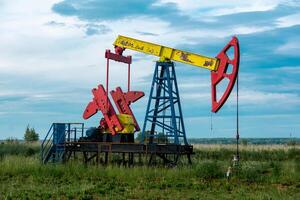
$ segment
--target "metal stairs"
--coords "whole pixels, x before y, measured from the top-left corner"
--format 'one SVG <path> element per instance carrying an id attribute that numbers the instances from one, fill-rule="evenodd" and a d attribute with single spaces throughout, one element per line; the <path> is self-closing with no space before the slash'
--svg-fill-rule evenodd
<path id="1" fill-rule="evenodd" d="M 45 164 L 49 162 L 56 163 L 62 162 L 64 160 L 65 152 L 65 147 L 68 142 L 77 141 L 77 136 L 81 135 L 82 136 L 83 136 L 84 128 L 84 124 L 82 123 L 53 123 L 50 128 L 43 141 L 41 147 L 41 161 L 44 165 Z"/>

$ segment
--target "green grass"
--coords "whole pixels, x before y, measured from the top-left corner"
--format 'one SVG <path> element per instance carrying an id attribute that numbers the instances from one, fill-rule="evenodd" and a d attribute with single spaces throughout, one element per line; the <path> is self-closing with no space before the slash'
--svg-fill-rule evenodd
<path id="1" fill-rule="evenodd" d="M 241 154 L 242 158 L 245 158 L 238 167 L 233 170 L 233 175 L 228 181 L 225 176 L 225 172 L 230 164 L 230 160 L 233 152 L 227 152 L 219 148 L 207 150 L 203 149 L 206 153 L 202 152 L 201 149 L 197 150 L 193 160 L 194 162 L 192 166 L 179 166 L 174 168 L 156 167 L 136 167 L 128 168 L 116 166 L 85 166 L 81 163 L 75 162 L 71 162 L 64 165 L 59 164 L 55 165 L 51 164 L 45 165 L 40 165 L 38 150 L 31 156 L 21 153 L 15 153 L 27 148 L 23 146 L 17 147 L 8 146 L 13 150 L 8 150 L 4 147 L 0 145 L 0 151 L 2 154 L 2 158 L 0 162 L 0 199 L 300 199 L 300 167 L 299 152 L 297 149 L 277 152 L 277 149 L 267 152 L 263 151 L 259 153 L 267 155 L 258 155 L 259 151 L 252 154 L 244 149 Z M 26 147 L 35 148 L 33 144 Z M 264 160 L 264 157 L 269 158 Z"/>
<path id="2" fill-rule="evenodd" d="M 27 156 L 31 156 L 40 152 L 40 147 L 39 143 L 0 143 L 0 159 L 4 157 L 6 155 L 14 155 Z"/>
<path id="3" fill-rule="evenodd" d="M 264 149 L 257 150 L 249 149 L 244 149 L 240 150 L 241 158 L 242 160 L 247 161 L 281 161 L 296 160 L 300 160 L 300 149 L 298 148 L 278 149 L 275 148 L 270 150 Z M 228 161 L 234 157 L 232 156 L 236 154 L 236 150 L 232 148 L 228 148 L 222 147 L 220 148 L 209 148 L 198 149 L 200 148 L 195 149 L 196 155 L 196 159 L 199 160 L 204 160 L 208 159 Z"/>

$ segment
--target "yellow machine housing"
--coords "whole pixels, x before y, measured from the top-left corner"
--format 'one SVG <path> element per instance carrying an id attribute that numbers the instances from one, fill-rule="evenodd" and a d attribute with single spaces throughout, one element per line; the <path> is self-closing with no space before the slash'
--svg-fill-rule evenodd
<path id="1" fill-rule="evenodd" d="M 117 115 L 120 122 L 124 128 L 120 131 L 116 130 L 117 133 L 122 134 L 133 134 L 135 130 L 134 122 L 133 119 L 131 115 L 123 114 L 119 114 Z M 108 133 L 110 132 L 108 128 L 104 131 Z"/>

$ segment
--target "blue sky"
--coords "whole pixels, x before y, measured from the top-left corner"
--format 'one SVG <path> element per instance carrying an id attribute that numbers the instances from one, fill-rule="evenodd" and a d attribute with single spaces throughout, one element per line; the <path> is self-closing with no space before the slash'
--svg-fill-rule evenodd
<path id="1" fill-rule="evenodd" d="M 100 118 L 100 114 L 86 121 L 81 117 L 86 105 L 91 99 L 91 89 L 101 83 L 105 84 L 105 62 L 104 55 L 105 49 L 113 48 L 112 43 L 118 34 L 125 35 L 214 57 L 230 39 L 234 34 L 239 38 L 241 50 L 240 77 L 240 137 L 290 137 L 288 136 L 300 137 L 300 28 L 300 2 L 295 0 L 258 0 L 246 1 L 226 0 L 222 1 L 178 0 L 151 0 L 147 1 L 135 0 L 92 0 L 88 1 L 72 0 L 18 0 L 14 1 L 0 0 L 0 139 L 11 137 L 22 138 L 27 124 L 33 126 L 43 138 L 52 122 L 84 122 L 89 126 L 96 126 Z M 210 128 L 211 119 L 210 106 L 210 71 L 178 63 L 176 67 L 186 127 L 187 137 L 235 137 L 235 91 L 218 114 L 213 114 L 213 132 Z M 125 53 L 133 55 L 132 89 L 144 91 L 148 95 L 156 58 L 127 50 Z M 116 63 L 111 66 L 111 78 L 110 89 L 120 86 L 126 89 L 126 69 L 123 65 Z M 147 97 L 132 105 L 141 126 L 143 122 Z"/>

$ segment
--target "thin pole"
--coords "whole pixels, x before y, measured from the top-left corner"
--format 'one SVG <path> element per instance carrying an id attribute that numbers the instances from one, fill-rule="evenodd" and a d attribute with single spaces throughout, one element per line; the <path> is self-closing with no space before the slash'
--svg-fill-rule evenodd
<path id="1" fill-rule="evenodd" d="M 237 104 L 235 105 L 237 105 L 236 110 L 236 132 L 237 130 L 236 135 L 236 139 L 237 151 L 236 149 L 237 153 L 236 151 L 238 162 L 240 158 L 239 151 L 239 81 L 238 77 L 239 77 L 237 74 L 237 79 L 236 92 L 237 90 L 236 100 Z"/>
<path id="2" fill-rule="evenodd" d="M 130 90 L 130 62 L 128 65 L 128 93 Z"/>
<path id="3" fill-rule="evenodd" d="M 212 113 L 211 111 L 210 122 L 211 122 L 210 125 L 211 135 L 213 135 L 213 121 L 212 117 L 213 119 Z"/>
<path id="4" fill-rule="evenodd" d="M 108 91 L 109 77 L 109 60 L 107 57 L 107 66 L 106 81 L 106 112 L 108 112 Z"/>

